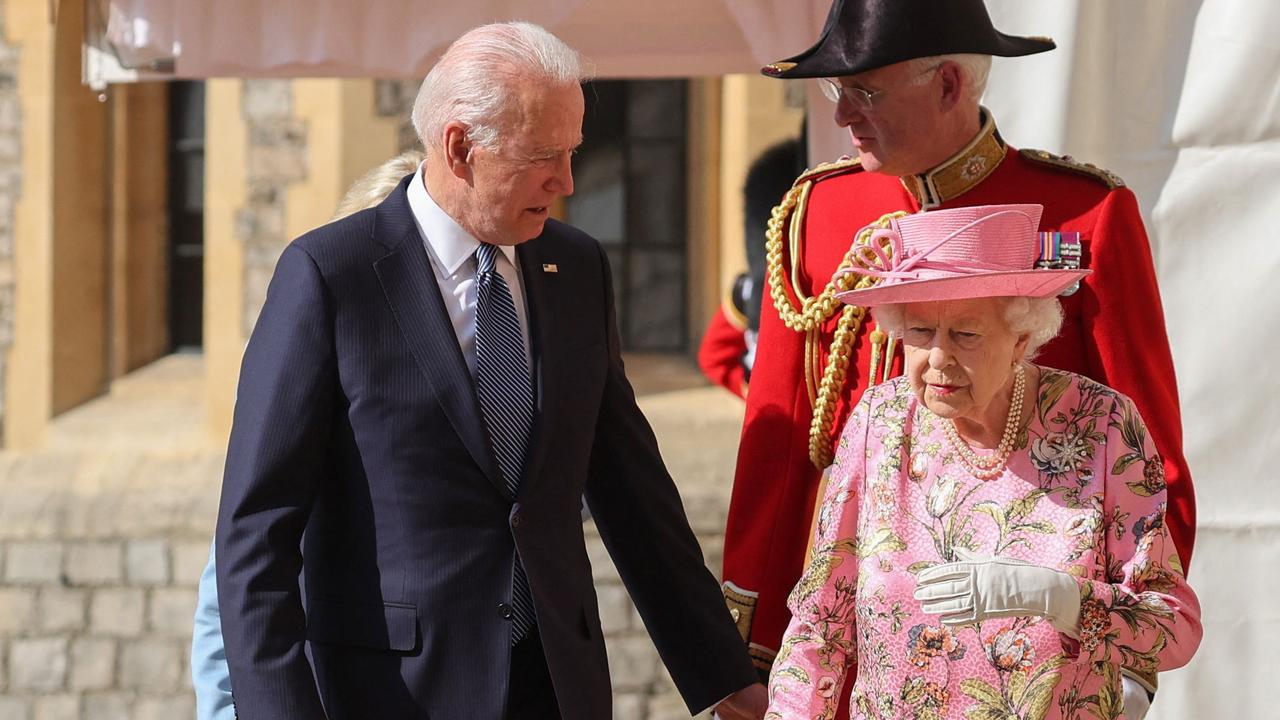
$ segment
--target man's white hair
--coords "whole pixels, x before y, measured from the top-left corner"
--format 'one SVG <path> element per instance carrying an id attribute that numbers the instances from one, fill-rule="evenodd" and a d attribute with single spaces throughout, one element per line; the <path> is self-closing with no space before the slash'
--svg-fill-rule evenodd
<path id="1" fill-rule="evenodd" d="M 485 149 L 496 149 L 519 83 L 554 87 L 580 83 L 588 78 L 581 56 L 549 31 L 530 22 L 507 22 L 480 26 L 465 33 L 450 46 L 424 79 L 414 104 L 412 119 L 415 130 L 427 153 L 432 153 L 445 125 L 457 120 L 468 127 L 468 139 Z"/>
<path id="2" fill-rule="evenodd" d="M 1041 347 L 1058 334 L 1064 321 L 1061 305 L 1057 298 L 998 297 L 990 299 L 1003 303 L 1003 317 L 1007 327 L 1015 336 L 1025 334 L 1029 335 L 1026 358 L 1033 359 Z M 872 312 L 878 326 L 901 339 L 905 329 L 905 304 L 886 304 L 873 307 Z"/>
<path id="3" fill-rule="evenodd" d="M 966 99 L 975 104 L 979 102 L 985 90 L 992 62 L 992 56 L 983 54 L 948 54 L 918 58 L 909 61 L 908 69 L 912 75 L 923 73 L 928 69 L 949 61 L 958 64 L 966 81 Z"/>

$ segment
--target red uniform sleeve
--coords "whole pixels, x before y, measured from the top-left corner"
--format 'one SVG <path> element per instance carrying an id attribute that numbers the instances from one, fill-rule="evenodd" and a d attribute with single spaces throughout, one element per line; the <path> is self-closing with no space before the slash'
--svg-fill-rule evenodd
<path id="1" fill-rule="evenodd" d="M 1093 378 L 1130 396 L 1147 422 L 1164 465 L 1169 503 L 1166 520 L 1184 572 L 1190 565 L 1196 526 L 1195 498 L 1190 474 L 1183 452 L 1181 417 L 1174 368 L 1165 327 L 1165 321 L 1148 240 L 1133 193 L 1123 188 L 1110 193 L 1099 210 L 1092 233 L 1090 267 L 1094 273 L 1085 283 L 1083 306 L 1084 332 L 1092 334 L 1094 343 L 1085 343 Z"/>
<path id="2" fill-rule="evenodd" d="M 725 388 L 745 400 L 747 389 L 745 371 L 743 364 L 743 358 L 747 348 L 744 336 L 745 324 L 735 323 L 722 304 L 716 311 L 705 333 L 698 352 L 698 364 L 704 375 L 715 384 Z"/>

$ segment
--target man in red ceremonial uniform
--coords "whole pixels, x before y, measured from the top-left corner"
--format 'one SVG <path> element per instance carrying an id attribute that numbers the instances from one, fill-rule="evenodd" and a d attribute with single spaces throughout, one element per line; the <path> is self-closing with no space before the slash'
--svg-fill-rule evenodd
<path id="1" fill-rule="evenodd" d="M 759 669 L 768 670 L 788 621 L 787 596 L 801 574 L 818 486 L 847 413 L 867 386 L 892 374 L 892 347 L 860 308 L 845 308 L 833 299 L 833 276 L 871 235 L 858 231 L 891 215 L 970 205 L 1037 203 L 1045 206 L 1041 226 L 1046 262 L 1087 267 L 1094 271 L 1077 290 L 1061 298 L 1065 319 L 1061 334 L 1044 348 L 1036 362 L 1090 376 L 1134 398 L 1161 454 L 1169 499 L 1167 518 L 1179 555 L 1169 565 L 1186 569 L 1190 561 L 1195 525 L 1194 495 L 1182 450 L 1181 423 L 1173 368 L 1149 246 L 1134 195 L 1110 172 L 1041 151 L 1013 149 L 1001 138 L 990 112 L 978 106 L 992 55 L 1019 56 L 1053 49 L 1049 39 L 1012 37 L 994 30 L 982 0 L 835 0 L 819 42 L 807 52 L 764 68 L 764 74 L 780 78 L 817 78 L 836 102 L 835 121 L 850 131 L 857 156 L 803 173 L 783 200 L 769 231 L 767 288 L 726 534 L 724 581 L 726 599 Z M 1072 463 L 1073 444 L 1061 437 L 1062 463 Z M 1161 482 L 1159 461 L 1148 465 L 1153 483 Z M 869 282 L 853 274 L 846 282 Z"/>

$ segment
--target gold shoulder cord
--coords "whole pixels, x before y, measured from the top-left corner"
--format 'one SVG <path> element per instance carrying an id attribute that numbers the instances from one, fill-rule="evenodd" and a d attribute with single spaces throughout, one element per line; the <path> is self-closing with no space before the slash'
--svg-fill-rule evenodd
<path id="1" fill-rule="evenodd" d="M 878 279 L 840 272 L 858 266 L 860 249 L 868 247 L 873 229 L 888 227 L 891 220 L 908 214 L 900 211 L 883 215 L 876 223 L 858 234 L 836 271 L 836 277 L 815 297 L 807 297 L 800 282 L 799 265 L 803 247 L 801 230 L 808 199 L 814 180 L 802 177 L 772 212 L 766 232 L 766 257 L 770 295 L 784 325 L 793 331 L 805 333 L 805 379 L 813 412 L 809 436 L 809 454 L 811 462 L 820 470 L 829 466 L 833 460 L 832 428 L 837 400 L 846 383 L 852 347 L 866 314 L 865 307 L 844 305 L 829 349 L 825 369 L 821 364 L 822 328 L 842 305 L 834 294 L 850 289 L 871 287 Z M 791 266 L 790 279 L 784 267 L 782 229 L 794 212 L 788 235 Z M 796 308 L 787 292 L 787 280 L 801 307 Z"/>

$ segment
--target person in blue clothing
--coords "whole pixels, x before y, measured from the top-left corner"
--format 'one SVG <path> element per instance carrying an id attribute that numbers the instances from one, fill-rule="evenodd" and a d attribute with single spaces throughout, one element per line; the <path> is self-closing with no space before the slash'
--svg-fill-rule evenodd
<path id="1" fill-rule="evenodd" d="M 200 578 L 192 641 L 191 662 L 192 683 L 195 692 L 197 720 L 234 720 L 235 714 L 232 698 L 229 672 L 225 654 L 217 596 L 214 549 L 211 545 L 208 562 Z"/>
<path id="2" fill-rule="evenodd" d="M 215 552 L 211 545 L 208 562 L 200 579 L 193 631 L 191 662 L 192 681 L 196 697 L 197 720 L 234 720 L 230 677 L 225 654 L 217 596 Z M 411 150 L 394 157 L 375 168 L 354 183 L 340 202 L 334 220 L 382 202 L 405 176 L 415 172 L 424 157 L 420 150 Z"/>

